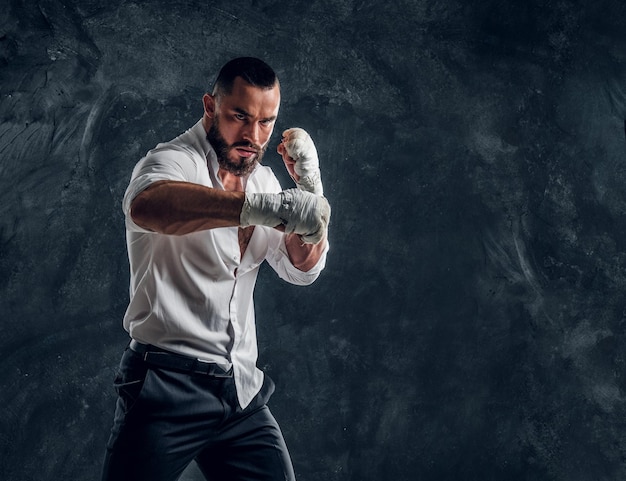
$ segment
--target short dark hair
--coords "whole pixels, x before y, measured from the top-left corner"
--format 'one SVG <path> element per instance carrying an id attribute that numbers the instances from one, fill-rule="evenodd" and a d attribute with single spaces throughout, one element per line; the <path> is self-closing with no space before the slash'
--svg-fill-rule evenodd
<path id="1" fill-rule="evenodd" d="M 229 61 L 222 67 L 213 86 L 213 95 L 227 95 L 232 93 L 233 84 L 236 77 L 240 77 L 250 85 L 264 89 L 272 89 L 278 82 L 277 75 L 269 65 L 260 59 L 252 57 L 240 57 Z"/>

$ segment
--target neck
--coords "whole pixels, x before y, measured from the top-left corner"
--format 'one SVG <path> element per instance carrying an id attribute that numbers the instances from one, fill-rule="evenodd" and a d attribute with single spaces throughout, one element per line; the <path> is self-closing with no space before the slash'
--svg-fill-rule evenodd
<path id="1" fill-rule="evenodd" d="M 237 176 L 229 172 L 219 168 L 218 172 L 218 176 L 223 186 L 225 191 L 240 192 L 244 192 L 244 187 L 243 180 L 244 180 L 241 176 Z"/>
<path id="2" fill-rule="evenodd" d="M 206 114 L 204 114 L 201 120 L 202 120 L 202 124 L 206 133 L 208 133 L 211 125 L 211 121 Z"/>

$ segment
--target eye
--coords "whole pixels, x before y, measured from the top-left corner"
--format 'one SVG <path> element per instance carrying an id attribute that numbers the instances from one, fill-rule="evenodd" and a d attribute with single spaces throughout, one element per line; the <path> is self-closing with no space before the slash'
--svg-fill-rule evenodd
<path id="1" fill-rule="evenodd" d="M 260 124 L 264 126 L 268 126 L 272 124 L 273 121 L 270 119 L 265 119 L 260 121 Z"/>
<path id="2" fill-rule="evenodd" d="M 242 121 L 246 119 L 246 116 L 243 114 L 239 113 L 235 113 L 235 115 L 234 115 L 237 120 L 241 120 Z"/>

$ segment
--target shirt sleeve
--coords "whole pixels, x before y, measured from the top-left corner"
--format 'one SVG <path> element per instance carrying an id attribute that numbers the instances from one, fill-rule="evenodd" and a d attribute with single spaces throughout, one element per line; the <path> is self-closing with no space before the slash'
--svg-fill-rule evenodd
<path id="1" fill-rule="evenodd" d="M 125 215 L 127 228 L 131 231 L 151 232 L 136 225 L 132 220 L 130 213 L 130 209 L 132 202 L 136 196 L 152 184 L 158 181 L 166 180 L 195 182 L 197 175 L 197 163 L 194 159 L 192 154 L 184 149 L 176 146 L 169 145 L 165 147 L 159 145 L 138 162 L 133 171 L 129 185 L 126 190 L 123 200 L 122 207 Z"/>
<path id="2" fill-rule="evenodd" d="M 325 250 L 317 263 L 313 268 L 306 272 L 301 271 L 294 266 L 289 258 L 285 242 L 285 234 L 275 231 L 271 237 L 268 254 L 266 260 L 280 278 L 292 284 L 304 286 L 312 284 L 319 276 L 321 272 L 325 267 L 327 254 L 329 247 L 329 243 L 327 239 Z"/>

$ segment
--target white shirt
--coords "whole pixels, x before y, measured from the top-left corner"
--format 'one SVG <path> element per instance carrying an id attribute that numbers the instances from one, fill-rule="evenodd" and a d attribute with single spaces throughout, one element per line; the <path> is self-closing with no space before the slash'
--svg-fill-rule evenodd
<path id="1" fill-rule="evenodd" d="M 325 264 L 326 251 L 314 268 L 306 273 L 296 269 L 289 260 L 284 241 L 285 235 L 272 228 L 257 225 L 242 258 L 238 238 L 238 227 L 217 228 L 180 236 L 163 235 L 142 229 L 133 222 L 130 216 L 130 206 L 134 197 L 155 181 L 164 180 L 186 181 L 214 188 L 224 189 L 217 175 L 219 165 L 215 153 L 207 140 L 203 125 L 200 120 L 196 125 L 172 141 L 156 145 L 135 167 L 123 201 L 126 224 L 127 245 L 130 267 L 130 302 L 124 318 L 124 327 L 135 340 L 175 352 L 217 363 L 227 368 L 232 365 L 240 405 L 245 408 L 259 391 L 263 381 L 263 374 L 256 366 L 258 354 L 253 297 L 253 292 L 260 265 L 265 259 L 281 278 L 295 285 L 308 285 L 318 277 Z M 270 167 L 258 165 L 245 182 L 245 191 L 272 193 L 282 190 Z"/>

